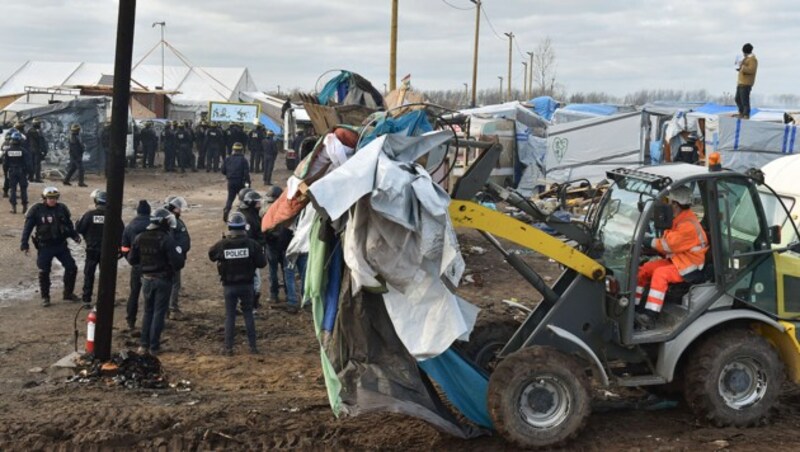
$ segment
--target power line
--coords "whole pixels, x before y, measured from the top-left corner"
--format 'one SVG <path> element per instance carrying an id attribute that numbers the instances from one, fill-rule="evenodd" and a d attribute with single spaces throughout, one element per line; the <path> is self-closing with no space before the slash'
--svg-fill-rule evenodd
<path id="1" fill-rule="evenodd" d="M 464 11 L 468 11 L 473 9 L 475 7 L 462 7 L 456 6 L 450 3 L 446 0 L 442 0 L 442 2 L 454 9 Z"/>
<path id="2" fill-rule="evenodd" d="M 481 11 L 486 21 L 489 25 L 490 28 L 496 37 L 501 40 L 505 41 L 505 37 L 504 39 L 495 29 L 490 19 L 489 18 L 485 7 L 481 7 Z"/>
<path id="3" fill-rule="evenodd" d="M 519 54 L 524 61 L 526 58 L 526 56 L 521 50 L 518 43 L 519 40 L 518 39 L 514 41 L 514 43 Z"/>

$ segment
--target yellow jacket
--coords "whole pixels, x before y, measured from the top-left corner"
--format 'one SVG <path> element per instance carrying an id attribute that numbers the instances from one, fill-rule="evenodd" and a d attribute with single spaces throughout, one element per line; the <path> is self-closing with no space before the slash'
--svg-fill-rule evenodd
<path id="1" fill-rule="evenodd" d="M 756 56 L 752 54 L 744 58 L 740 69 L 738 72 L 737 85 L 754 86 L 758 63 Z"/>

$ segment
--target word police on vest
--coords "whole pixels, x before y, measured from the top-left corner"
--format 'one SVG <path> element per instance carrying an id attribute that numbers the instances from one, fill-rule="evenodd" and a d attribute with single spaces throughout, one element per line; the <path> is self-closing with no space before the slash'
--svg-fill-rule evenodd
<path id="1" fill-rule="evenodd" d="M 242 248 L 240 249 L 232 249 L 224 250 L 224 259 L 238 259 L 249 258 L 249 248 Z"/>
<path id="2" fill-rule="evenodd" d="M 93 223 L 96 224 L 104 224 L 104 219 L 105 217 L 101 215 L 97 215 L 93 216 Z"/>
<path id="3" fill-rule="evenodd" d="M 10 150 L 9 152 L 8 150 L 6 155 L 9 157 L 20 157 L 23 155 L 22 151 L 18 150 Z"/>

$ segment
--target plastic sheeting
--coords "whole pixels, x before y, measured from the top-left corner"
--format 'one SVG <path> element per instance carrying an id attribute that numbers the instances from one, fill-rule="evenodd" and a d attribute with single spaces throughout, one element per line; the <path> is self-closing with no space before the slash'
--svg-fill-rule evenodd
<path id="1" fill-rule="evenodd" d="M 550 122 L 555 111 L 560 107 L 560 103 L 551 97 L 549 96 L 540 96 L 529 101 L 529 103 L 533 105 L 533 109 L 536 114 Z"/>
<path id="2" fill-rule="evenodd" d="M 719 123 L 719 144 L 717 150 L 721 155 L 724 167 L 743 172 L 750 168 L 760 168 L 770 162 L 783 156 L 800 153 L 800 140 L 798 136 L 798 125 L 786 125 L 778 123 L 763 122 L 721 117 Z"/>

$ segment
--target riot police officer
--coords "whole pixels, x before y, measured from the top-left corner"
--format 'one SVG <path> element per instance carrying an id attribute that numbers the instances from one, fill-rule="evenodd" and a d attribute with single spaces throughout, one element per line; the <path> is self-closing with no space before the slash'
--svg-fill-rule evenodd
<path id="1" fill-rule="evenodd" d="M 37 264 L 39 271 L 40 292 L 42 299 L 42 307 L 50 307 L 50 273 L 53 258 L 57 258 L 64 268 L 64 293 L 63 300 L 68 301 L 79 301 L 78 297 L 74 293 L 75 282 L 77 274 L 77 267 L 67 245 L 67 238 L 71 238 L 77 243 L 81 243 L 81 238 L 75 230 L 71 218 L 70 212 L 66 205 L 59 203 L 60 193 L 56 187 L 46 187 L 42 194 L 43 202 L 35 204 L 27 213 L 21 240 L 21 250 L 27 254 L 29 250 L 29 239 L 35 229 L 34 244 L 38 251 Z"/>
<path id="2" fill-rule="evenodd" d="M 75 230 L 83 237 L 86 248 L 86 252 L 84 268 L 84 278 L 82 294 L 83 303 L 87 305 L 91 304 L 92 295 L 95 276 L 95 272 L 100 261 L 104 225 L 106 213 L 107 195 L 105 191 L 95 190 L 91 195 L 95 207 L 85 213 L 76 223 Z"/>
<path id="3" fill-rule="evenodd" d="M 212 262 L 216 262 L 223 286 L 226 311 L 224 355 L 233 355 L 236 311 L 237 305 L 241 304 L 251 353 L 255 354 L 259 353 L 256 343 L 255 321 L 253 314 L 253 280 L 257 269 L 265 267 L 267 263 L 262 246 L 247 236 L 246 228 L 247 222 L 243 214 L 235 211 L 228 220 L 228 235 L 210 248 L 209 253 L 209 258 Z"/>
<path id="4" fill-rule="evenodd" d="M 70 181 L 75 172 L 78 172 L 79 187 L 88 187 L 84 182 L 83 154 L 85 151 L 85 147 L 80 137 L 81 127 L 77 124 L 73 124 L 70 129 L 71 133 L 69 140 L 69 155 L 70 159 L 67 173 L 63 181 L 63 185 L 71 185 Z"/>
<path id="5" fill-rule="evenodd" d="M 194 133 L 195 137 L 195 143 L 197 150 L 197 162 L 196 169 L 205 169 L 206 161 L 206 133 L 209 127 L 207 122 L 204 118 L 196 128 Z"/>
<path id="6" fill-rule="evenodd" d="M 249 164 L 243 153 L 243 147 L 242 143 L 238 142 L 233 144 L 232 148 L 233 152 L 231 156 L 227 157 L 223 163 L 221 173 L 227 177 L 227 184 L 228 194 L 223 213 L 223 219 L 227 222 L 229 213 L 231 209 L 233 201 L 240 190 L 251 183 L 250 177 Z"/>
<path id="7" fill-rule="evenodd" d="M 263 125 L 259 123 L 248 135 L 247 147 L 250 152 L 250 164 L 252 172 L 258 172 L 262 171 L 263 159 L 264 156 L 263 141 L 265 137 L 265 133 L 263 129 Z"/>
<path id="8" fill-rule="evenodd" d="M 42 182 L 41 173 L 41 165 L 46 157 L 48 150 L 48 146 L 45 138 L 41 130 L 41 122 L 38 118 L 34 118 L 32 122 L 32 127 L 28 131 L 27 137 L 29 142 L 29 149 L 32 161 L 32 171 L 29 175 L 29 181 L 41 183 Z"/>
<path id="9" fill-rule="evenodd" d="M 156 150 L 158 146 L 158 137 L 153 127 L 153 121 L 146 121 L 145 125 L 140 134 L 140 141 L 141 141 L 143 157 L 142 162 L 142 167 L 150 168 L 154 168 Z M 131 167 L 135 167 L 135 163 Z"/>
<path id="10" fill-rule="evenodd" d="M 220 161 L 224 158 L 225 146 L 225 135 L 216 122 L 212 122 L 205 136 L 205 143 L 207 160 L 206 165 L 206 172 L 214 171 L 215 172 L 219 171 Z"/>
<path id="11" fill-rule="evenodd" d="M 191 132 L 186 126 L 186 121 L 182 121 L 179 125 L 177 131 L 175 132 L 175 136 L 178 148 L 178 157 L 181 174 L 188 168 L 193 171 L 197 171 L 192 164 L 193 155 L 192 150 L 193 140 Z"/>
<path id="12" fill-rule="evenodd" d="M 186 257 L 191 248 L 191 238 L 187 228 L 181 217 L 182 212 L 188 209 L 188 204 L 184 198 L 179 196 L 170 196 L 166 198 L 164 208 L 174 215 L 176 224 L 171 232 L 173 237 L 178 244 L 182 248 L 183 254 Z M 173 320 L 180 320 L 182 315 L 179 305 L 178 297 L 182 286 L 181 270 L 176 270 L 174 274 L 171 294 L 170 297 L 169 318 Z"/>
<path id="13" fill-rule="evenodd" d="M 121 252 L 127 257 L 130 251 L 135 238 L 140 234 L 145 231 L 150 222 L 151 207 L 146 200 L 140 200 L 136 209 L 136 215 L 124 229 L 121 246 Z M 137 318 L 139 297 L 141 292 L 142 284 L 142 280 L 141 265 L 131 265 L 130 280 L 130 292 L 126 307 L 126 318 L 129 330 L 133 332 Z"/>
<path id="14" fill-rule="evenodd" d="M 17 187 L 19 186 L 23 212 L 27 211 L 28 203 L 27 189 L 28 185 L 28 176 L 31 172 L 31 159 L 28 151 L 22 147 L 21 143 L 22 139 L 21 134 L 15 130 L 11 134 L 10 143 L 9 147 L 5 150 L 3 162 L 3 169 L 9 181 L 11 211 L 12 215 L 17 213 Z"/>
<path id="15" fill-rule="evenodd" d="M 278 154 L 278 150 L 277 143 L 274 139 L 274 134 L 270 129 L 266 134 L 263 144 L 264 153 L 263 176 L 263 182 L 267 185 L 272 185 L 272 175 Z"/>
<path id="16" fill-rule="evenodd" d="M 167 121 L 161 135 L 161 141 L 164 153 L 164 166 L 165 172 L 174 172 L 175 166 L 177 143 L 175 136 L 176 127 L 174 127 L 172 122 Z"/>
<path id="17" fill-rule="evenodd" d="M 167 209 L 159 208 L 152 213 L 150 225 L 134 241 L 128 257 L 130 265 L 141 265 L 145 306 L 140 341 L 140 346 L 138 350 L 140 354 L 160 354 L 160 338 L 169 304 L 169 299 L 172 288 L 172 280 L 175 272 L 183 268 L 185 261 L 183 250 L 169 232 L 176 224 L 175 217 Z"/>

